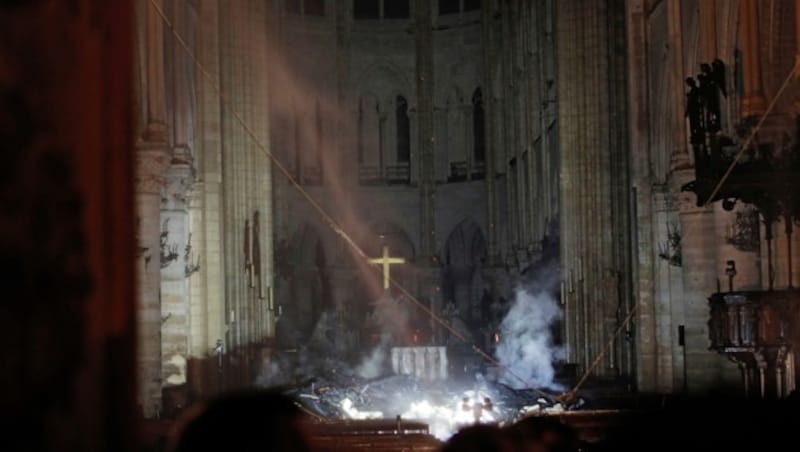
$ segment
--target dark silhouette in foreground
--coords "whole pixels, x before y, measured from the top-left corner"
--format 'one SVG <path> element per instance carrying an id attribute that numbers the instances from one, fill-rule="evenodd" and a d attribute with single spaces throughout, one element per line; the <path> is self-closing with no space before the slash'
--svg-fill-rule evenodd
<path id="1" fill-rule="evenodd" d="M 302 424 L 303 414 L 291 398 L 272 391 L 251 391 L 226 395 L 206 403 L 200 404 L 188 410 L 178 422 L 173 443 L 169 450 L 176 452 L 219 451 L 229 450 L 240 452 L 262 451 L 267 450 L 278 452 L 306 452 L 311 450 Z"/>

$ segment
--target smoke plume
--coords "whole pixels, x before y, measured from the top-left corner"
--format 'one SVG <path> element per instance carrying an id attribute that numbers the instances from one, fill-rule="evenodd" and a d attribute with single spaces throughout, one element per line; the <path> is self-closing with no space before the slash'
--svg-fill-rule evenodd
<path id="1" fill-rule="evenodd" d="M 380 333 L 380 341 L 364 358 L 356 369 L 356 373 L 363 378 L 375 378 L 382 375 L 387 369 L 387 357 L 391 346 L 402 344 L 408 337 L 410 331 L 407 304 L 400 300 L 396 299 L 386 292 L 378 301 L 373 311 L 367 320 L 367 329 Z"/>
<path id="2" fill-rule="evenodd" d="M 388 340 L 384 337 L 379 345 L 374 348 L 361 362 L 356 369 L 356 372 L 361 378 L 370 379 L 378 377 L 382 375 L 384 370 L 387 357 L 388 347 Z"/>
<path id="3" fill-rule="evenodd" d="M 546 290 L 537 291 L 533 293 L 523 288 L 516 288 L 514 303 L 500 325 L 500 341 L 496 350 L 496 356 L 506 370 L 501 377 L 502 382 L 516 389 L 530 386 L 557 389 L 558 385 L 554 383 L 554 362 L 562 358 L 563 350 L 554 345 L 550 328 L 553 323 L 560 319 L 561 311 L 555 298 Z"/>

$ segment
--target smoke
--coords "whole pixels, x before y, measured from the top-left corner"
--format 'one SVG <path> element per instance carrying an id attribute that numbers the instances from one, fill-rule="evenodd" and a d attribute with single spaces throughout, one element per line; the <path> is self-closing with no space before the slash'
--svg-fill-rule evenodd
<path id="1" fill-rule="evenodd" d="M 370 379 L 378 377 L 382 375 L 384 370 L 387 357 L 388 347 L 388 340 L 384 338 L 379 345 L 374 348 L 362 361 L 356 368 L 356 374 L 365 379 Z"/>
<path id="2" fill-rule="evenodd" d="M 557 389 L 561 389 L 553 381 L 555 373 L 553 363 L 563 357 L 563 349 L 554 345 L 550 328 L 554 322 L 560 319 L 561 311 L 555 298 L 546 290 L 538 290 L 533 293 L 523 288 L 516 288 L 515 298 L 512 306 L 500 325 L 500 341 L 495 352 L 498 359 L 506 370 L 501 377 L 501 381 L 516 389 L 530 386 Z M 521 377 L 525 382 L 520 381 Z"/>
<path id="3" fill-rule="evenodd" d="M 375 306 L 374 310 L 367 320 L 367 327 L 372 331 L 380 332 L 380 341 L 363 359 L 356 369 L 356 373 L 363 378 L 375 378 L 382 375 L 387 368 L 387 360 L 389 349 L 392 345 L 399 344 L 407 340 L 411 330 L 409 326 L 408 304 L 401 300 L 396 299 L 385 292 Z"/>

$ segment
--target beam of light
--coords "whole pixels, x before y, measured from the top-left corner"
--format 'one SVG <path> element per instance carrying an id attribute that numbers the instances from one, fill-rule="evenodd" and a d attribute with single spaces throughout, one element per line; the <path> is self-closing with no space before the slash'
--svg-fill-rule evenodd
<path id="1" fill-rule="evenodd" d="M 174 27 L 161 8 L 154 0 L 150 0 L 150 4 L 163 21 L 177 42 L 197 67 L 198 73 L 218 94 L 221 106 L 228 111 L 239 124 L 258 149 L 266 156 L 306 203 L 319 214 L 323 223 L 339 237 L 353 254 L 359 267 L 382 277 L 380 268 L 369 264 L 370 256 L 357 244 L 355 235 L 345 231 L 342 224 L 357 226 L 361 224 L 349 201 L 350 195 L 337 178 L 328 178 L 334 199 L 342 209 L 338 220 L 331 215 L 326 208 L 305 189 L 280 158 L 274 154 L 242 116 L 241 112 L 234 108 L 234 102 L 222 90 L 219 83 L 207 70 Z M 490 363 L 501 368 L 508 377 L 515 379 L 520 387 L 527 387 L 546 395 L 526 379 L 475 344 L 408 291 L 393 278 L 389 279 L 390 286 L 402 294 L 404 299 L 413 304 L 453 336 L 462 342 L 468 344 L 474 352 Z M 283 94 L 288 96 L 285 104 L 277 103 L 285 109 L 290 109 L 292 96 L 306 101 L 314 97 L 311 83 L 306 84 L 290 71 L 290 65 L 279 62 L 270 64 L 270 68 L 277 70 L 271 82 L 281 86 L 283 90 L 270 90 L 277 95 Z M 338 99 L 328 99 L 329 96 L 316 96 L 321 110 L 335 112 L 338 118 L 347 113 L 339 105 Z M 335 169 L 341 168 L 344 159 L 333 152 L 321 152 L 328 166 L 333 169 L 332 174 L 342 174 Z M 300 134 L 306 143 L 314 143 L 312 136 L 316 133 L 306 122 Z M 352 134 L 354 127 L 346 121 L 337 120 L 336 125 L 341 128 L 337 132 Z M 335 147 L 326 142 L 317 143 L 329 149 Z M 269 56 L 279 56 L 278 52 L 272 51 Z M 306 105 L 305 111 L 309 112 L 310 107 Z M 301 166 L 305 160 L 300 159 Z M 366 280 L 371 283 L 372 278 Z"/>

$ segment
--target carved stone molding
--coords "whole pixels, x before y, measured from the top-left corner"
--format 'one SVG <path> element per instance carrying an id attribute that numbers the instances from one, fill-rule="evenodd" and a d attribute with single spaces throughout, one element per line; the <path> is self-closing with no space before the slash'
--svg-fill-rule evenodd
<path id="1" fill-rule="evenodd" d="M 189 200 L 194 180 L 194 173 L 193 162 L 190 154 L 175 152 L 170 165 L 163 173 L 164 182 L 161 200 L 161 208 L 168 210 L 187 210 L 189 206 Z"/>
<path id="2" fill-rule="evenodd" d="M 159 146 L 155 143 L 143 142 L 137 145 L 137 151 L 135 152 L 136 164 L 136 174 L 135 179 L 136 189 L 136 193 L 144 193 L 159 194 L 164 184 L 164 171 L 169 165 L 169 156 L 166 150 L 166 146 Z"/>

